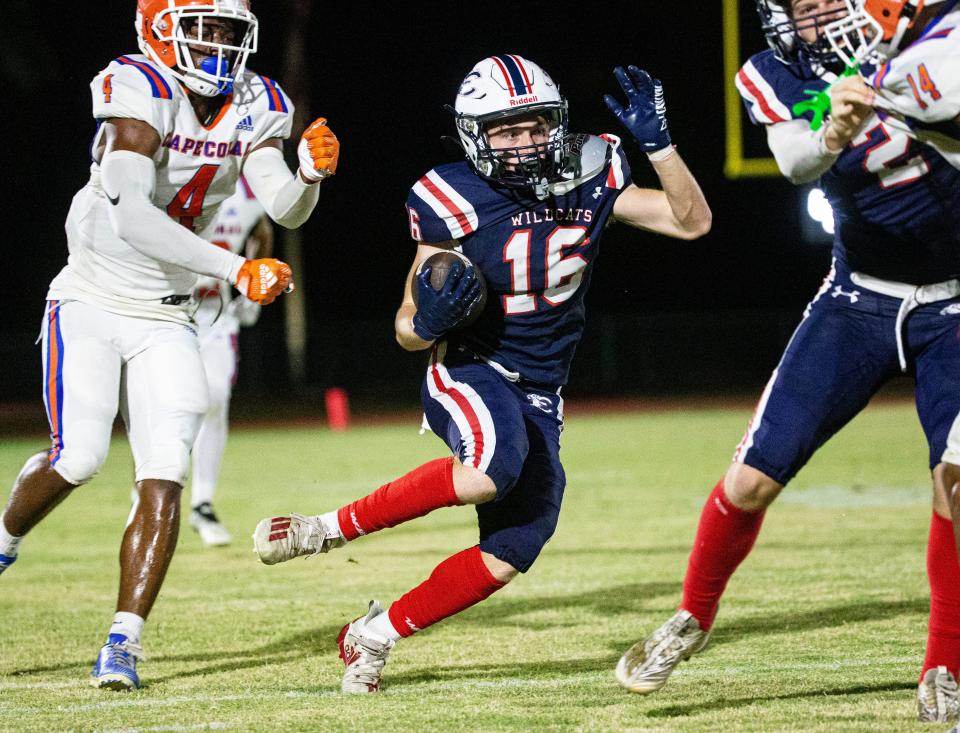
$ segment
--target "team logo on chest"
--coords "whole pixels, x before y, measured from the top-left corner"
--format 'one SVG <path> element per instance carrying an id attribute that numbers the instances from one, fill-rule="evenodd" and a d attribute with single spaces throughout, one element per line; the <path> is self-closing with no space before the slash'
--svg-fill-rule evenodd
<path id="1" fill-rule="evenodd" d="M 594 213 L 591 209 L 577 208 L 564 208 L 556 207 L 538 210 L 526 210 L 510 216 L 514 227 L 546 222 L 573 222 L 571 221 L 590 223 Z"/>
<path id="2" fill-rule="evenodd" d="M 196 157 L 223 159 L 230 156 L 241 157 L 247 153 L 252 143 L 248 142 L 245 146 L 241 141 L 220 142 L 213 140 L 203 140 L 194 138 L 174 132 L 169 135 L 163 142 L 163 146 L 179 153 Z"/>

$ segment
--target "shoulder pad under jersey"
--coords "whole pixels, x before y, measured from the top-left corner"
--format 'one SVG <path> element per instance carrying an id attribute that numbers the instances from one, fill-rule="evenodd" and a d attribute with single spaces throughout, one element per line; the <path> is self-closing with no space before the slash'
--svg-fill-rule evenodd
<path id="1" fill-rule="evenodd" d="M 250 116 L 249 124 L 253 127 L 254 135 L 252 142 L 253 147 L 265 140 L 272 138 L 286 139 L 290 137 L 295 109 L 293 103 L 277 82 L 265 76 L 259 75 L 249 70 L 245 70 L 241 78 L 235 82 L 233 103 L 241 114 Z"/>
<path id="2" fill-rule="evenodd" d="M 464 161 L 436 167 L 429 171 L 413 185 L 407 199 L 407 209 L 410 220 L 411 236 L 414 240 L 425 243 L 449 241 L 462 238 L 476 231 L 479 226 L 479 219 L 476 208 L 470 200 L 490 190 L 487 183 L 474 174 L 468 163 Z"/>
<path id="3" fill-rule="evenodd" d="M 884 109 L 927 123 L 945 122 L 955 119 L 960 113 L 960 10 L 949 13 L 897 56 L 880 67 L 868 80 L 887 104 Z"/>
<path id="4" fill-rule="evenodd" d="M 142 120 L 156 129 L 162 139 L 172 128 L 176 110 L 175 96 L 173 83 L 157 65 L 142 55 L 127 55 L 118 58 L 112 62 L 93 79 L 91 87 L 93 115 L 95 119 L 126 118 Z"/>
<path id="5" fill-rule="evenodd" d="M 775 124 L 797 118 L 792 111 L 792 106 L 796 103 L 810 98 L 806 90 L 823 90 L 828 84 L 827 80 L 816 78 L 811 79 L 799 76 L 787 65 L 777 59 L 772 49 L 753 55 L 741 68 L 735 78 L 735 83 L 752 121 L 756 124 Z M 806 112 L 802 117 L 810 119 L 812 112 Z"/>
<path id="6" fill-rule="evenodd" d="M 571 143 L 566 166 L 561 174 L 565 180 L 549 185 L 550 192 L 554 195 L 561 195 L 594 178 L 609 166 L 607 188 L 623 189 L 631 182 L 630 167 L 622 150 L 619 137 L 608 133 L 600 136 L 581 134 L 575 136 Z"/>

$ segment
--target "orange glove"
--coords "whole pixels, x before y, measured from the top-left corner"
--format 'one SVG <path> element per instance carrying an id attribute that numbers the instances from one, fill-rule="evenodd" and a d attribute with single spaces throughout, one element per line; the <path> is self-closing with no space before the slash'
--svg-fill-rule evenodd
<path id="1" fill-rule="evenodd" d="M 285 263 L 276 259 L 264 259 L 246 260 L 239 270 L 235 286 L 242 294 L 252 301 L 261 305 L 271 304 L 282 292 L 292 292 L 294 288 L 291 268 Z"/>
<path id="2" fill-rule="evenodd" d="M 326 118 L 319 118 L 304 131 L 297 148 L 301 176 L 309 183 L 313 183 L 336 173 L 339 153 L 339 142 L 334 134 L 327 125 Z"/>

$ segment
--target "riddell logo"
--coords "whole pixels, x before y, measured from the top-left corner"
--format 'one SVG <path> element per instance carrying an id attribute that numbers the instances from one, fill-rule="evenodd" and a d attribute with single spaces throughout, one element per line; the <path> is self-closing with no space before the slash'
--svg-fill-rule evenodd
<path id="1" fill-rule="evenodd" d="M 539 101 L 539 97 L 536 95 L 532 95 L 509 100 L 510 106 L 515 106 L 533 103 Z"/>

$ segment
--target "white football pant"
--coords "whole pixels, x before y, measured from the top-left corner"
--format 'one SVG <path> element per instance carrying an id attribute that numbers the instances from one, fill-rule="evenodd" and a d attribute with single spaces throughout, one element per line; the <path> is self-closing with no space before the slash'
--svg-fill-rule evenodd
<path id="1" fill-rule="evenodd" d="M 197 506 L 205 502 L 212 503 L 226 445 L 228 432 L 229 403 L 237 369 L 237 336 L 234 330 L 214 327 L 201 331 L 200 351 L 209 390 L 209 408 L 205 415 L 193 450 L 192 461 L 191 506 Z"/>
<path id="2" fill-rule="evenodd" d="M 53 444 L 49 456 L 55 470 L 68 482 L 79 485 L 92 479 L 107 457 L 114 419 L 119 409 L 124 419 L 134 460 L 136 480 L 157 479 L 184 484 L 191 450 L 208 404 L 207 386 L 195 331 L 184 324 L 119 315 L 79 301 L 49 301 L 42 329 L 44 396 Z"/>

